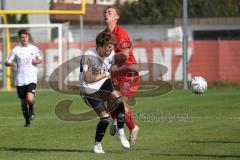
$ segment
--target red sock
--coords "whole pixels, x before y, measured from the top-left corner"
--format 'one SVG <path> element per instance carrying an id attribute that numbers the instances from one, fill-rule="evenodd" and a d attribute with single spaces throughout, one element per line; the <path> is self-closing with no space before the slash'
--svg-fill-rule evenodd
<path id="1" fill-rule="evenodd" d="M 115 111 L 111 113 L 111 116 L 113 120 L 116 120 L 116 112 Z"/>
<path id="2" fill-rule="evenodd" d="M 131 111 L 130 111 L 126 114 L 125 118 L 126 122 L 126 124 L 128 127 L 130 131 L 134 129 L 135 127 L 135 125 Z"/>

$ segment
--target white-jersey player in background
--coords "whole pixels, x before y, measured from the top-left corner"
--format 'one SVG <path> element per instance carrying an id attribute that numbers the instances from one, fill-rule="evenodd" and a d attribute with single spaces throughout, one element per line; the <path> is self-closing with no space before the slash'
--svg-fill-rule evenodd
<path id="1" fill-rule="evenodd" d="M 101 32 L 96 38 L 96 48 L 90 49 L 86 51 L 80 62 L 80 74 L 79 78 L 80 84 L 80 92 L 83 99 L 86 103 L 88 105 L 99 115 L 100 119 L 96 129 L 95 140 L 94 139 L 93 151 L 96 153 L 104 153 L 101 143 L 103 137 L 105 133 L 108 126 L 110 119 L 110 112 L 114 110 L 117 114 L 117 118 L 118 132 L 117 131 L 118 138 L 124 148 L 130 148 L 130 145 L 128 141 L 125 136 L 124 131 L 125 116 L 123 99 L 121 95 L 114 89 L 111 79 L 111 72 L 114 72 L 114 64 L 111 68 L 111 64 L 113 60 L 114 50 L 114 45 L 115 41 L 111 34 L 107 32 Z M 105 101 L 108 104 L 105 107 Z"/>
<path id="2" fill-rule="evenodd" d="M 25 121 L 25 127 L 31 126 L 30 125 L 30 120 L 33 120 L 34 116 L 34 100 L 36 92 L 37 76 L 37 64 L 41 64 L 42 62 L 42 57 L 41 57 L 39 49 L 35 46 L 29 43 L 30 34 L 27 30 L 23 29 L 18 32 L 18 35 L 20 39 L 20 44 L 13 48 L 10 54 L 5 63 L 6 66 L 13 67 L 15 70 L 15 85 L 17 90 L 18 96 L 21 100 L 21 107 Z"/>

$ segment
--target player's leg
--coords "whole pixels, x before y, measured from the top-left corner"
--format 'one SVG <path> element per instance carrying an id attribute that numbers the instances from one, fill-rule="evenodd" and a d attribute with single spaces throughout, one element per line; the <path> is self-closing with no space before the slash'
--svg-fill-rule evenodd
<path id="1" fill-rule="evenodd" d="M 94 110 L 98 115 L 100 118 L 100 120 L 98 124 L 97 125 L 96 129 L 95 138 L 93 146 L 93 152 L 96 153 L 104 153 L 101 142 L 104 136 L 110 120 L 111 120 L 110 116 L 107 110 L 104 106 L 104 101 L 101 99 L 100 94 L 97 93 L 91 94 L 90 95 L 82 93 L 81 95 L 86 104 L 90 107 L 94 109 Z"/>
<path id="2" fill-rule="evenodd" d="M 30 118 L 29 111 L 26 99 L 21 99 L 21 109 L 25 120 L 25 124 L 24 127 L 29 127 L 30 125 Z"/>
<path id="3" fill-rule="evenodd" d="M 109 79 L 104 82 L 104 83 L 101 87 L 99 93 L 100 91 L 99 97 L 103 98 L 104 100 L 108 102 L 112 97 L 113 101 L 112 104 L 110 107 L 112 108 L 108 108 L 109 112 L 114 111 L 116 112 L 118 131 L 118 137 L 121 143 L 124 148 L 130 148 L 130 145 L 128 141 L 125 136 L 124 130 L 125 116 L 124 105 L 123 100 L 121 96 L 118 91 L 116 91 L 113 85 L 111 80 Z"/>
<path id="4" fill-rule="evenodd" d="M 126 100 L 127 102 L 127 100 L 135 95 L 137 91 L 138 86 L 140 82 L 139 81 L 139 77 L 135 75 L 134 80 L 133 82 L 132 79 L 128 77 L 126 77 L 126 79 L 120 83 L 119 84 L 119 89 L 122 94 Z M 125 107 L 126 119 L 125 119 L 127 127 L 128 127 L 130 132 L 129 137 L 129 141 L 131 145 L 134 145 L 136 142 L 137 136 L 139 129 L 140 128 L 136 125 L 135 124 L 132 112 L 129 108 L 128 104 L 126 104 Z"/>
<path id="5" fill-rule="evenodd" d="M 131 111 L 127 106 L 126 104 L 125 110 L 126 114 L 126 118 L 125 120 L 128 127 L 130 131 L 129 138 L 130 145 L 132 146 L 136 143 L 138 131 L 139 131 L 139 128 L 136 124 L 135 126 L 133 115 Z"/>
<path id="6" fill-rule="evenodd" d="M 115 135 L 118 129 L 117 124 L 117 118 L 116 118 L 117 116 L 115 110 L 112 109 L 111 111 L 111 115 L 113 122 L 110 127 L 109 130 L 110 135 L 113 136 Z M 114 77 L 112 77 L 112 81 L 113 85 L 116 90 L 119 90 L 118 87 L 119 89 L 118 85 L 119 81 Z M 113 105 L 114 102 L 112 100 L 111 102 L 107 104 L 109 105 L 108 108 L 112 107 L 110 106 Z"/>
<path id="7" fill-rule="evenodd" d="M 130 145 L 128 141 L 125 136 L 124 130 L 125 116 L 124 102 L 122 96 L 118 94 L 120 93 L 116 91 L 114 91 L 113 93 L 112 91 L 112 96 L 114 100 L 114 105 L 112 105 L 116 107 L 115 112 L 116 112 L 117 124 L 117 133 L 118 139 L 119 139 L 121 143 L 124 148 L 130 148 Z"/>
<path id="8" fill-rule="evenodd" d="M 114 136 L 116 133 L 118 129 L 117 126 L 117 120 L 116 116 L 117 117 L 115 109 L 111 109 L 114 104 L 114 102 L 113 98 L 110 98 L 107 102 L 107 107 L 110 112 L 110 114 L 112 118 L 113 122 L 110 127 L 109 130 L 111 136 Z"/>
<path id="9" fill-rule="evenodd" d="M 126 117 L 125 122 L 126 120 L 126 124 L 128 127 L 130 132 L 129 137 L 129 141 L 131 146 L 135 145 L 137 139 L 137 135 L 139 130 L 139 127 L 136 125 L 135 124 L 132 112 L 129 108 L 127 104 L 125 106 Z"/>
<path id="10" fill-rule="evenodd" d="M 35 100 L 36 90 L 36 84 L 34 83 L 30 83 L 27 87 L 27 93 L 26 98 L 29 109 L 30 120 L 33 120 L 35 116 L 34 104 Z"/>
<path id="11" fill-rule="evenodd" d="M 125 122 L 128 128 L 129 128 L 130 134 L 132 133 L 136 133 L 137 130 L 137 133 L 139 129 L 138 126 L 135 125 L 133 116 L 131 111 L 128 106 L 126 102 L 122 102 L 124 103 L 125 117 Z M 113 119 L 113 122 L 111 126 L 110 125 L 110 129 L 109 131 L 111 136 L 114 136 L 116 133 L 118 126 L 117 128 L 116 112 L 112 112 L 111 115 Z M 135 136 L 129 136 L 134 138 L 130 138 L 130 139 L 133 143 L 131 144 L 135 144 L 136 138 L 136 135 L 138 134 L 134 134 Z M 126 96 L 125 98 L 124 96 L 123 98 L 127 100 Z"/>
<path id="12" fill-rule="evenodd" d="M 105 134 L 107 128 L 111 119 L 109 114 L 105 111 L 100 111 L 102 112 L 97 112 L 100 117 L 100 120 L 98 124 L 97 125 L 95 137 L 95 141 L 93 147 L 93 151 L 96 153 L 104 153 L 103 149 L 102 148 L 101 142 Z"/>
<path id="13" fill-rule="evenodd" d="M 114 110 L 111 114 L 112 120 L 113 118 L 113 123 L 111 125 L 109 129 L 110 135 L 113 136 L 115 135 L 118 129 L 117 124 L 116 116 L 116 112 Z"/>
<path id="14" fill-rule="evenodd" d="M 35 116 L 34 105 L 34 96 L 32 92 L 28 92 L 27 94 L 27 98 L 26 98 L 28 106 L 29 106 L 29 112 L 30 120 L 33 120 Z"/>
<path id="15" fill-rule="evenodd" d="M 21 101 L 21 108 L 23 115 L 23 116 L 25 120 L 25 125 L 23 126 L 28 127 L 30 126 L 29 111 L 26 99 L 27 89 L 27 87 L 25 86 L 17 86 L 17 92 L 18 96 Z"/>

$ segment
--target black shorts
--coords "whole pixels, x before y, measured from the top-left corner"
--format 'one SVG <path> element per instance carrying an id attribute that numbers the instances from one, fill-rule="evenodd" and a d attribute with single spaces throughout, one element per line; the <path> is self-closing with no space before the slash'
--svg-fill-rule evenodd
<path id="1" fill-rule="evenodd" d="M 83 99 L 87 105 L 93 108 L 99 107 L 104 105 L 104 101 L 105 102 L 111 101 L 112 96 L 111 95 L 112 92 L 116 90 L 115 89 L 113 85 L 111 80 L 109 79 L 107 79 L 100 88 L 97 92 L 90 94 L 88 94 L 81 92 L 80 93 Z"/>
<path id="2" fill-rule="evenodd" d="M 25 99 L 28 92 L 33 93 L 35 97 L 36 93 L 36 84 L 34 83 L 30 83 L 30 84 L 22 86 L 17 86 L 17 93 L 19 98 L 21 99 Z"/>

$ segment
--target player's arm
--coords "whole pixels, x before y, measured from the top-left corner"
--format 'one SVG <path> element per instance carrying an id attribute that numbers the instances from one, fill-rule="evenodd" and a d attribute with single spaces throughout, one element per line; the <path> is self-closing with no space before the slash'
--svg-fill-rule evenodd
<path id="1" fill-rule="evenodd" d="M 91 83 L 96 82 L 107 77 L 110 78 L 110 73 L 109 72 L 99 73 L 97 74 L 93 72 L 95 71 L 89 70 L 85 72 L 85 76 L 84 79 L 86 83 Z"/>
<path id="2" fill-rule="evenodd" d="M 119 71 L 134 72 L 139 72 L 140 68 L 141 67 L 137 64 L 131 64 L 119 66 L 115 64 L 113 64 L 109 70 L 111 74 L 112 73 Z"/>
<path id="3" fill-rule="evenodd" d="M 117 52 L 114 54 L 124 56 L 126 59 L 126 61 L 129 57 L 130 48 L 124 48 L 126 49 L 122 49 L 121 52 Z"/>
<path id="4" fill-rule="evenodd" d="M 32 60 L 32 62 L 34 65 L 41 64 L 42 63 L 42 59 L 38 59 L 36 56 L 36 58 Z"/>
<path id="5" fill-rule="evenodd" d="M 115 49 L 116 51 L 115 55 L 116 53 L 116 55 L 119 54 L 123 55 L 127 60 L 129 58 L 129 54 L 132 46 L 132 43 L 126 38 L 122 38 L 118 44 L 117 44 Z"/>
<path id="6" fill-rule="evenodd" d="M 128 38 L 123 37 L 120 41 L 120 42 L 117 43 L 115 47 L 114 63 L 118 65 L 119 66 L 120 66 L 129 59 L 129 57 L 131 50 L 132 44 Z"/>
<path id="7" fill-rule="evenodd" d="M 15 62 L 15 54 L 13 50 L 10 54 L 10 55 L 5 62 L 5 66 L 9 67 L 13 67 L 13 68 L 17 66 L 17 64 Z"/>
<path id="8" fill-rule="evenodd" d="M 99 72 L 101 71 L 97 68 L 91 65 L 91 56 L 90 59 L 89 59 L 85 57 L 81 60 L 83 61 L 80 63 L 81 68 L 79 69 L 82 70 L 84 73 L 84 81 L 87 83 L 91 83 L 96 82 L 107 77 L 110 78 L 110 73 L 108 72 Z"/>
<path id="9" fill-rule="evenodd" d="M 118 67 L 118 70 L 129 72 L 139 72 L 141 68 L 140 67 L 138 64 L 127 64 L 129 65 L 125 65 Z"/>
<path id="10" fill-rule="evenodd" d="M 5 66 L 10 67 L 14 67 L 12 68 L 16 67 L 16 63 L 14 62 L 5 61 Z"/>
<path id="11" fill-rule="evenodd" d="M 35 58 L 33 60 L 32 58 L 32 63 L 35 65 L 41 64 L 42 62 L 42 57 L 40 53 L 39 49 L 37 49 Z"/>

